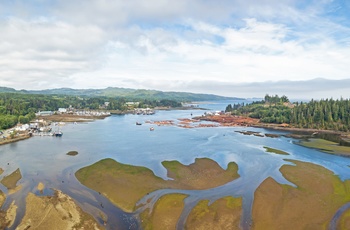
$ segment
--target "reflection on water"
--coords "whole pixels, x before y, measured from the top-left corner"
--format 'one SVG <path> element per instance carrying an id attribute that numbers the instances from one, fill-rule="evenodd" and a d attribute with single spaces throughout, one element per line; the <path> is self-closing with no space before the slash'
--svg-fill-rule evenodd
<path id="1" fill-rule="evenodd" d="M 153 132 L 149 132 L 150 124 L 144 123 L 148 120 L 167 120 L 202 115 L 205 111 L 197 110 L 191 111 L 158 111 L 154 116 L 139 116 L 135 115 L 115 116 L 89 123 L 79 124 L 68 124 L 62 128 L 64 134 L 63 138 L 45 137 L 34 137 L 27 140 L 0 147 L 0 165 L 5 171 L 0 178 L 20 167 L 23 177 L 20 181 L 23 187 L 21 191 L 12 195 L 7 194 L 8 198 L 3 208 L 6 208 L 13 199 L 19 207 L 24 207 L 25 197 L 28 192 L 37 192 L 36 188 L 39 182 L 43 182 L 46 188 L 44 194 L 52 194 L 51 188 L 57 188 L 75 199 L 84 210 L 94 215 L 101 224 L 102 222 L 97 210 L 101 210 L 109 216 L 107 228 L 111 229 L 138 228 L 137 222 L 132 214 L 126 214 L 114 206 L 105 198 L 98 193 L 81 185 L 74 176 L 75 171 L 82 167 L 89 165 L 103 158 L 112 158 L 121 163 L 147 167 L 153 170 L 156 175 L 168 180 L 166 171 L 160 163 L 165 160 L 177 160 L 184 164 L 193 163 L 195 158 L 208 157 L 218 162 L 221 167 L 226 168 L 229 162 L 234 161 L 239 165 L 240 178 L 225 185 L 216 188 L 200 191 L 193 191 L 161 190 L 150 194 L 139 202 L 144 202 L 150 197 L 154 203 L 162 194 L 178 192 L 190 195 L 185 201 L 186 207 L 179 221 L 179 229 L 182 227 L 191 208 L 201 199 L 208 199 L 212 201 L 224 196 L 243 196 L 243 216 L 242 225 L 245 229 L 249 228 L 254 191 L 265 178 L 271 177 L 280 183 L 291 184 L 279 173 L 279 168 L 284 164 L 291 164 L 283 159 L 292 159 L 315 163 L 323 166 L 333 171 L 343 179 L 350 179 L 350 158 L 331 155 L 293 144 L 292 139 L 283 137 L 277 138 L 271 138 L 242 135 L 234 131 L 241 130 L 247 130 L 265 133 L 282 133 L 275 131 L 268 131 L 264 129 L 231 127 L 227 128 L 207 128 L 185 129 L 173 126 L 155 126 Z M 288 156 L 265 152 L 264 146 L 279 149 L 289 153 Z M 67 156 L 66 153 L 72 150 L 80 152 L 77 156 Z M 17 225 L 24 214 L 24 209 L 22 208 L 16 221 Z M 6 188 L 0 184 L 1 191 L 8 192 Z M 135 125 L 136 122 L 143 122 L 140 126 Z"/>

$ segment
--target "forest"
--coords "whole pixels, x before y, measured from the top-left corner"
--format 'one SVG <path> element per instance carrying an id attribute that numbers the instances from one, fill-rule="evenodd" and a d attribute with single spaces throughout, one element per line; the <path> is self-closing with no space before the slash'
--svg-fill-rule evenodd
<path id="1" fill-rule="evenodd" d="M 0 130 L 10 128 L 14 126 L 18 123 L 27 123 L 35 117 L 35 113 L 39 111 L 56 111 L 60 108 L 67 108 L 70 106 L 76 109 L 101 109 L 101 105 L 108 101 L 109 103 L 108 107 L 103 109 L 112 110 L 117 110 L 124 111 L 129 108 L 125 105 L 129 98 L 92 97 L 57 95 L 26 94 L 20 93 L 0 93 Z M 161 106 L 180 107 L 181 103 L 174 100 L 163 99 L 161 100 L 144 99 L 142 100 L 138 100 L 140 108 Z"/>
<path id="2" fill-rule="evenodd" d="M 267 94 L 262 101 L 257 101 L 250 104 L 231 104 L 226 107 L 226 112 L 230 112 L 234 115 L 241 115 L 259 119 L 265 123 L 275 123 L 279 124 L 286 123 L 294 127 L 333 130 L 346 132 L 350 130 L 350 100 L 341 98 L 336 100 L 332 99 L 312 100 L 308 102 L 297 102 L 291 103 L 286 96 L 279 97 L 278 95 L 271 96 Z"/>

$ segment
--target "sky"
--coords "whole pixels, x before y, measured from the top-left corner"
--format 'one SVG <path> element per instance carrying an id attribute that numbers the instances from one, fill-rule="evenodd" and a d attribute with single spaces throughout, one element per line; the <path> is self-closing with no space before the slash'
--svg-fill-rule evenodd
<path id="1" fill-rule="evenodd" d="M 350 1 L 344 0 L 151 0 L 23 0 L 0 0 L 0 86 L 31 90 L 67 87 L 80 89 L 85 88 L 96 88 L 117 87 L 216 94 L 225 96 L 250 97 L 262 97 L 266 94 L 284 94 L 292 98 L 350 98 Z"/>

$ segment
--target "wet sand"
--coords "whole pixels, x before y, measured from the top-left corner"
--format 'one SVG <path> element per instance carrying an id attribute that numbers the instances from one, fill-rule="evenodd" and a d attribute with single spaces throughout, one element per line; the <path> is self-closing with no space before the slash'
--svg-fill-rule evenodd
<path id="1" fill-rule="evenodd" d="M 289 185 L 281 185 L 271 178 L 267 178 L 257 189 L 255 193 L 252 216 L 253 218 L 253 225 L 252 229 L 283 229 L 287 230 L 302 229 L 327 229 L 333 216 L 341 206 L 350 201 L 350 180 L 342 181 L 332 172 L 320 166 L 314 164 L 297 161 L 293 161 L 297 166 L 286 165 L 282 166 L 280 170 L 285 178 L 296 185 L 296 188 Z"/>

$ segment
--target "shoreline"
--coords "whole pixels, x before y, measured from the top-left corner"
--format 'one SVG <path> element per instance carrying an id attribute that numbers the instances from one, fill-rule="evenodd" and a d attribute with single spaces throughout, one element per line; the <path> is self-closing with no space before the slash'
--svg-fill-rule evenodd
<path id="1" fill-rule="evenodd" d="M 12 139 L 0 140 L 0 146 L 3 145 L 13 143 L 24 140 L 29 139 L 31 136 L 28 134 L 24 135 L 26 136 L 21 136 L 15 137 Z"/>
<path id="2" fill-rule="evenodd" d="M 350 132 L 346 132 L 333 130 L 301 128 L 292 127 L 286 124 L 279 124 L 261 123 L 259 119 L 251 118 L 242 116 L 224 115 L 217 115 L 203 116 L 199 117 L 189 118 L 187 119 L 179 118 L 180 122 L 177 126 L 184 128 L 218 127 L 222 126 L 225 127 L 245 127 L 262 128 L 270 130 L 285 131 L 292 133 L 290 137 L 298 139 L 304 138 L 308 138 L 307 135 L 324 134 L 337 135 L 341 138 L 342 142 L 346 142 L 350 144 Z M 134 112 L 129 110 L 130 111 L 108 111 L 111 113 L 107 115 L 95 116 L 76 115 L 68 114 L 59 114 L 47 116 L 40 116 L 35 119 L 41 119 L 47 122 L 66 122 L 70 123 L 79 122 L 92 122 L 96 120 L 103 119 L 112 115 L 122 115 L 131 114 Z M 29 132 L 24 135 L 12 138 L 13 139 L 0 140 L 0 146 L 28 139 L 32 136 Z M 218 124 L 219 125 L 205 124 L 201 124 L 197 126 L 191 126 L 190 123 L 194 123 L 199 121 L 210 121 Z M 157 110 L 188 110 L 193 108 L 180 107 L 178 108 L 157 108 Z M 153 122 L 158 125 L 165 125 L 161 122 L 163 121 Z M 170 123 L 166 123 L 166 125 L 176 125 L 172 122 Z M 195 108 L 198 110 L 204 110 L 201 108 Z"/>
<path id="3" fill-rule="evenodd" d="M 70 123 L 79 122 L 92 122 L 99 119 L 104 119 L 112 115 L 92 116 L 87 116 L 71 115 L 67 114 L 65 115 L 60 115 L 40 116 L 39 116 L 34 119 L 41 119 L 47 122 L 66 122 Z M 8 136 L 4 139 L 0 138 L 0 146 L 28 139 L 34 136 L 30 132 L 26 131 L 25 131 L 24 135 L 23 133 L 18 136 L 16 136 L 11 139 L 10 140 Z M 7 132 L 13 129 L 17 126 L 4 130 Z"/>
<path id="4" fill-rule="evenodd" d="M 319 133 L 332 134 L 341 135 L 350 138 L 350 132 L 346 132 L 333 130 L 322 129 L 302 128 L 293 127 L 288 124 L 280 124 L 266 123 L 262 123 L 259 119 L 246 117 L 242 116 L 224 115 L 214 115 L 210 116 L 196 117 L 192 119 L 207 121 L 216 122 L 223 126 L 231 126 L 235 127 L 239 126 L 246 127 L 252 127 L 269 129 L 276 130 L 294 132 L 315 133 L 315 132 Z"/>

